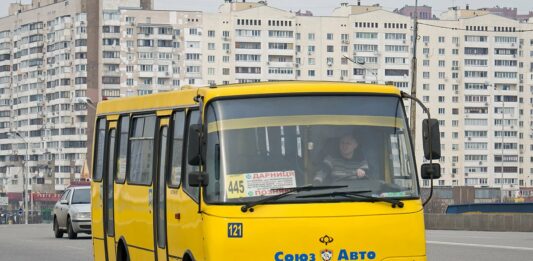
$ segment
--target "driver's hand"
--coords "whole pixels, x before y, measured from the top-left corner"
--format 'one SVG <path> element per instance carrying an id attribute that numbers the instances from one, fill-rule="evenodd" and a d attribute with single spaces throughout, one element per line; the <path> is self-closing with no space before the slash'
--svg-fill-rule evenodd
<path id="1" fill-rule="evenodd" d="M 318 186 L 323 184 L 323 180 L 321 178 L 315 177 L 313 180 L 313 185 Z"/>
<path id="2" fill-rule="evenodd" d="M 360 169 L 360 168 L 356 170 L 356 175 L 358 178 L 362 178 L 366 176 L 366 172 L 362 169 Z"/>

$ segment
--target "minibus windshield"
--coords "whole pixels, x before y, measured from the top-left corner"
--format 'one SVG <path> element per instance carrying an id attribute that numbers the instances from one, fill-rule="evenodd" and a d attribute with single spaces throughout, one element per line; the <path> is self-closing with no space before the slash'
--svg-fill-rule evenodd
<path id="1" fill-rule="evenodd" d="M 419 197 L 419 192 L 414 161 L 402 101 L 398 96 L 372 95 L 358 95 L 290 96 L 222 99 L 209 102 L 206 109 L 207 142 L 206 170 L 209 176 L 209 185 L 204 189 L 205 202 L 217 204 L 239 204 L 256 201 L 262 198 L 287 192 L 283 189 L 312 185 L 317 186 L 332 186 L 332 188 L 321 192 L 324 196 L 304 196 L 318 193 L 307 191 L 279 198 L 278 203 L 301 202 L 322 202 L 355 201 L 344 197 L 332 197 L 327 195 L 344 191 L 369 191 L 366 195 L 374 197 L 406 199 Z"/>

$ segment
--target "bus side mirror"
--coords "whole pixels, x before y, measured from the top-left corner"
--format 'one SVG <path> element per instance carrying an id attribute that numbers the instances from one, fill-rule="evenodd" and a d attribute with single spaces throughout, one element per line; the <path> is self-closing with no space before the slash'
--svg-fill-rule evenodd
<path id="1" fill-rule="evenodd" d="M 421 167 L 421 175 L 422 179 L 438 179 L 441 177 L 441 173 L 440 171 L 441 169 L 440 164 L 436 163 L 431 163 L 433 164 L 423 164 Z"/>
<path id="2" fill-rule="evenodd" d="M 428 160 L 435 159 L 441 159 L 440 139 L 439 122 L 435 119 L 423 119 L 422 129 L 424 157 Z M 431 145 L 431 152 L 430 149 L 430 143 Z"/>
<path id="3" fill-rule="evenodd" d="M 63 205 L 68 205 L 68 200 L 64 199 L 60 201 L 60 204 Z"/>
<path id="4" fill-rule="evenodd" d="M 204 172 L 191 172 L 188 177 L 189 186 L 194 187 L 203 187 L 207 186 L 209 182 L 209 178 L 207 174 Z"/>
<path id="5" fill-rule="evenodd" d="M 189 165 L 196 166 L 200 165 L 200 161 L 204 161 L 205 157 L 201 154 L 205 153 L 205 148 L 204 148 L 201 135 L 202 129 L 200 124 L 191 124 L 188 131 L 187 152 L 187 158 Z"/>

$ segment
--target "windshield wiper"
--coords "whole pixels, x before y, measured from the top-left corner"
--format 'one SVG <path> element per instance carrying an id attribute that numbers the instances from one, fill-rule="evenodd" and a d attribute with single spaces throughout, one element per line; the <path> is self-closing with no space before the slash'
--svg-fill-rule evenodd
<path id="1" fill-rule="evenodd" d="M 306 186 L 283 188 L 271 189 L 271 191 L 286 191 L 280 194 L 274 195 L 252 202 L 247 203 L 241 207 L 241 212 L 247 212 L 249 209 L 251 213 L 254 206 L 277 200 L 287 196 L 292 193 L 304 191 L 321 190 L 330 189 L 343 188 L 347 187 L 346 185 L 328 186 L 322 186 L 304 185 Z"/>
<path id="2" fill-rule="evenodd" d="M 393 208 L 396 208 L 397 205 L 400 209 L 404 207 L 404 203 L 399 200 L 395 199 L 388 198 L 374 197 L 375 196 L 362 195 L 362 193 L 367 193 L 372 191 L 367 190 L 365 191 L 338 191 L 329 193 L 315 194 L 309 195 L 299 196 L 296 198 L 301 198 L 324 197 L 334 197 L 339 196 L 353 199 L 354 198 L 360 198 L 367 199 L 371 202 L 386 202 L 391 203 Z"/>

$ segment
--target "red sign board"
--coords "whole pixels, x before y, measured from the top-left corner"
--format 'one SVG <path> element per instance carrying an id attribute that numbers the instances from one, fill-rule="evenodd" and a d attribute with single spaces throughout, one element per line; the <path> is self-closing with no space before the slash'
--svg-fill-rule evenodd
<path id="1" fill-rule="evenodd" d="M 61 194 L 51 193 L 39 193 L 35 192 L 37 193 L 32 193 L 33 199 L 36 202 L 55 202 L 59 200 L 61 196 Z M 8 200 L 11 202 L 16 201 L 21 201 L 23 200 L 22 193 L 7 193 Z"/>
<path id="2" fill-rule="evenodd" d="M 54 202 L 58 201 L 61 197 L 61 194 L 51 193 L 33 193 L 32 196 L 33 196 L 33 200 L 39 202 Z"/>
<path id="3" fill-rule="evenodd" d="M 22 193 L 18 193 L 16 192 L 14 193 L 7 193 L 8 200 L 11 201 L 22 201 L 23 197 L 22 198 Z"/>

